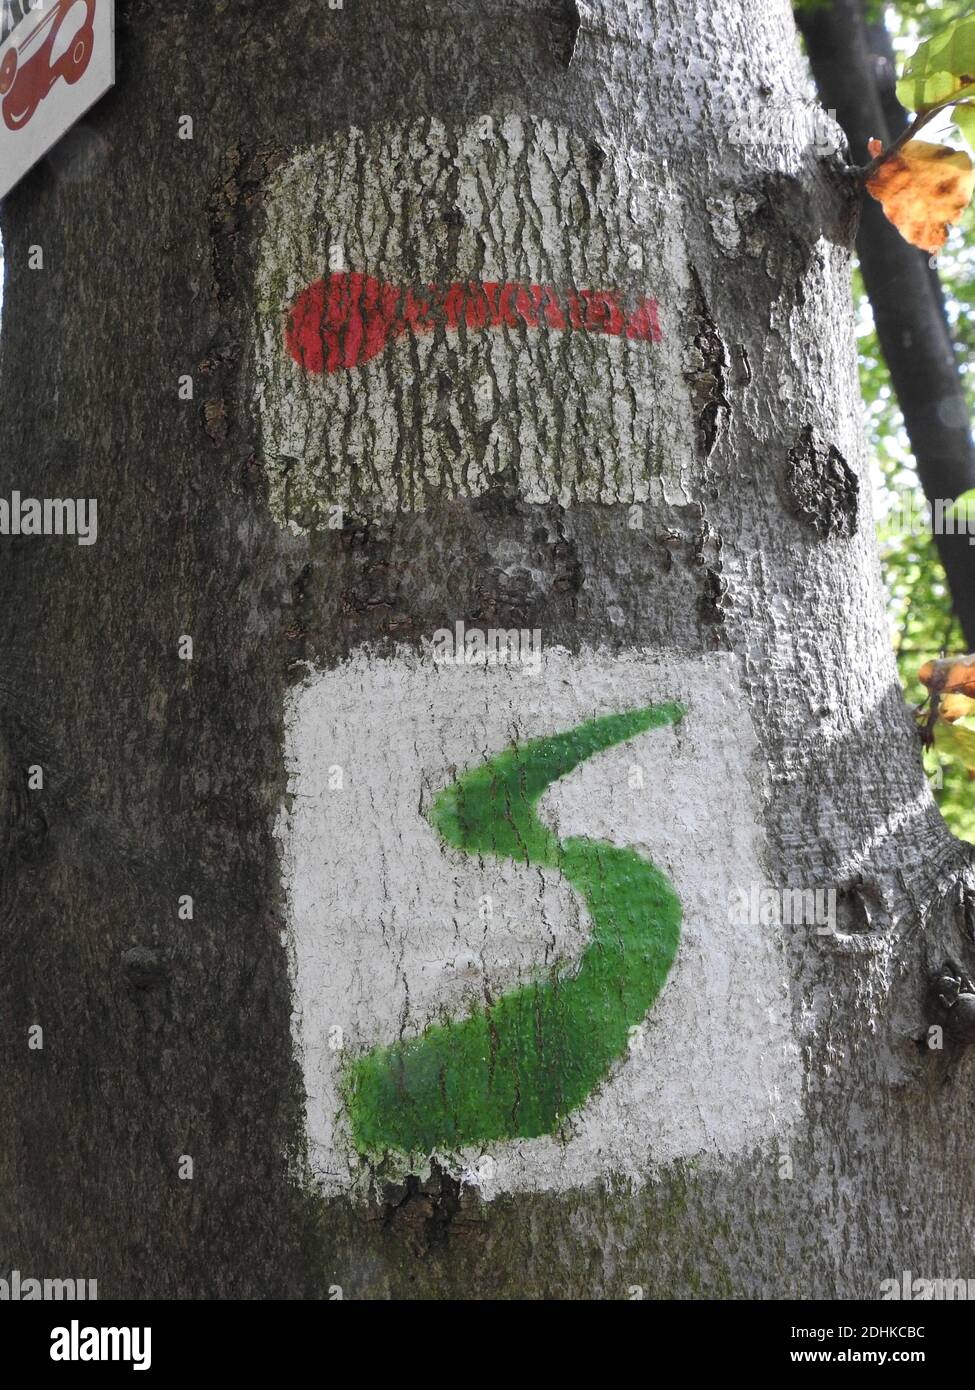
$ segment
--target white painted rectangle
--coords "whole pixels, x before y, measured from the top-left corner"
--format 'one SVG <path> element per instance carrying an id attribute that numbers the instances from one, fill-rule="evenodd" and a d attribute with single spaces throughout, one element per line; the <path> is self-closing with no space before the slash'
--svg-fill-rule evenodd
<path id="1" fill-rule="evenodd" d="M 682 901 L 683 927 L 676 963 L 629 1054 L 557 1134 L 500 1141 L 437 1158 L 490 1196 L 503 1191 L 564 1190 L 599 1180 L 643 1184 L 661 1164 L 766 1149 L 775 1155 L 797 1112 L 800 1079 L 781 940 L 775 929 L 736 921 L 729 907 L 742 886 L 763 882 L 762 761 L 731 657 L 673 658 L 644 652 L 571 654 L 547 649 L 536 666 L 448 664 L 406 653 L 385 661 L 363 651 L 333 670 L 311 672 L 289 698 L 286 715 L 289 798 L 278 827 L 286 889 L 294 1038 L 305 1082 L 307 1159 L 314 1182 L 327 1194 L 364 1188 L 371 1173 L 351 1142 L 342 1089 L 342 1063 L 372 1047 L 420 1034 L 432 1018 L 461 1014 L 472 997 L 498 994 L 580 954 L 591 928 L 580 898 L 559 874 L 507 861 L 473 859 L 445 849 L 423 814 L 438 790 L 489 755 L 600 716 L 660 701 L 681 701 L 688 711 L 679 728 L 657 729 L 599 754 L 550 787 L 539 804 L 540 817 L 561 837 L 582 835 L 637 849 L 664 871 Z"/>
<path id="2" fill-rule="evenodd" d="M 694 413 L 685 378 L 686 306 L 692 287 L 676 190 L 658 169 L 653 193 L 641 183 L 631 151 L 606 149 L 596 165 L 586 140 L 546 120 L 510 111 L 457 126 L 432 117 L 336 132 L 326 143 L 295 153 L 267 182 L 258 270 L 255 383 L 273 516 L 298 531 L 325 528 L 334 505 L 361 515 L 425 509 L 430 498 L 478 497 L 513 475 L 526 502 L 685 503 L 686 468 L 694 450 Z M 430 331 L 390 333 L 381 352 L 362 352 L 360 365 L 305 369 L 286 346 L 289 319 L 304 293 L 317 282 L 334 312 L 384 289 L 433 303 L 461 287 L 466 292 L 465 310 L 429 309 Z M 628 314 L 650 295 L 659 313 L 659 335 L 572 330 L 572 300 L 594 294 L 600 301 L 613 296 Z M 472 327 L 478 297 L 489 290 L 537 294 L 545 309 L 518 311 L 525 323 L 488 330 Z M 315 322 L 336 351 L 346 322 L 341 313 L 328 329 Z M 330 356 L 319 336 L 319 356 Z"/>

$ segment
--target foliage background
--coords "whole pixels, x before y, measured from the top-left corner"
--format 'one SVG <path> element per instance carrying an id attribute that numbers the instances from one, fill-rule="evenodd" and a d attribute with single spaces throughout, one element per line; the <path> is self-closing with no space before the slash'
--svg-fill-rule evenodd
<path id="1" fill-rule="evenodd" d="M 875 511 L 888 604 L 888 617 L 905 697 L 915 705 L 927 694 L 917 679 L 917 671 L 926 660 L 942 653 L 964 653 L 965 646 L 959 626 L 951 616 L 945 576 L 929 533 L 914 534 L 903 523 L 904 513 L 925 516 L 924 501 L 904 427 L 874 331 L 869 303 L 858 270 L 853 280 L 859 319 L 860 374 L 874 477 Z M 975 378 L 971 365 L 975 357 L 975 213 L 970 206 L 961 227 L 953 230 L 937 261 L 949 317 L 958 345 L 961 373 L 970 419 L 975 405 Z M 963 838 L 975 842 L 975 781 L 965 766 L 931 751 L 924 755 L 933 790 L 950 829 Z M 912 53 L 922 39 L 972 10 L 971 0 L 951 0 L 941 5 L 912 0 L 903 0 L 882 10 L 900 59 Z M 932 123 L 923 138 L 965 145 L 947 116 Z"/>

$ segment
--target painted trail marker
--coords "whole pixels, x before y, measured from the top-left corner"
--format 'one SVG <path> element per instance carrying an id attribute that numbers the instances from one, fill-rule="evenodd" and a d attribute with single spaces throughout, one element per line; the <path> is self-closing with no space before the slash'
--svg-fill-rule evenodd
<path id="1" fill-rule="evenodd" d="M 392 1171 L 422 1168 L 432 1154 L 457 1173 L 491 1170 L 485 1191 L 560 1190 L 615 1176 L 638 1184 L 676 1158 L 745 1151 L 785 1132 L 799 1102 L 785 970 L 774 933 L 728 911 L 738 885 L 761 881 L 760 766 L 754 733 L 741 705 L 733 660 L 717 655 L 695 660 L 546 651 L 539 668 L 438 666 L 413 654 L 377 661 L 364 652 L 331 671 L 313 671 L 292 694 L 286 716 L 290 802 L 278 825 L 288 900 L 288 949 L 294 996 L 294 1037 L 305 1080 L 308 1157 L 313 1180 L 326 1192 L 347 1191 L 368 1180 L 368 1160 L 383 1154 Z"/>
<path id="2" fill-rule="evenodd" d="M 362 1151 L 420 1153 L 496 1140 L 554 1133 L 609 1073 L 612 1063 L 626 1054 L 631 1029 L 639 1026 L 662 988 L 677 951 L 681 913 L 679 900 L 663 874 L 634 851 L 579 837 L 561 843 L 537 816 L 536 804 L 545 790 L 588 758 L 650 729 L 679 721 L 685 711 L 672 702 L 590 720 L 565 733 L 517 744 L 459 777 L 435 798 L 428 817 L 445 842 L 467 853 L 547 868 L 560 874 L 582 896 L 594 925 L 593 937 L 579 961 L 553 979 L 518 987 L 463 1017 L 430 1025 L 418 1039 L 374 1050 L 347 1068 L 349 1106 L 355 1142 Z"/>
<path id="3" fill-rule="evenodd" d="M 325 144 L 298 152 L 268 179 L 256 275 L 257 316 L 253 378 L 273 515 L 279 522 L 304 531 L 326 526 L 335 505 L 363 514 L 418 510 L 515 482 L 526 501 L 636 503 L 663 498 L 686 503 L 686 460 L 694 450 L 694 418 L 682 355 L 687 333 L 680 317 L 692 296 L 677 197 L 658 168 L 653 191 L 639 178 L 639 159 L 629 151 L 604 149 L 544 119 L 506 113 L 455 126 L 430 118 L 338 132 Z"/>
<path id="4" fill-rule="evenodd" d="M 443 288 L 432 284 L 419 291 L 387 284 L 357 272 L 338 272 L 314 282 L 300 293 L 286 316 L 285 341 L 289 354 L 304 371 L 314 374 L 355 369 L 372 359 L 404 333 L 420 337 L 442 328 L 450 332 L 512 329 L 517 330 L 578 331 L 624 337 L 632 341 L 662 341 L 658 304 L 654 298 L 642 294 L 632 312 L 626 312 L 617 291 L 567 288 L 561 294 L 554 286 L 493 281 L 456 281 Z"/>
<path id="5" fill-rule="evenodd" d="M 0 197 L 4 196 L 115 83 L 114 0 L 42 0 L 31 7 L 23 0 L 4 0 L 4 36 L 0 49 Z"/>

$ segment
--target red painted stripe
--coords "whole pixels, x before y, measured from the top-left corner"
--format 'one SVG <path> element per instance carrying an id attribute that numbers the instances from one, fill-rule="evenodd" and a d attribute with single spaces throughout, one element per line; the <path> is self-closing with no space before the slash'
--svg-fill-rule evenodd
<path id="1" fill-rule="evenodd" d="M 389 342 L 407 332 L 419 337 L 441 327 L 455 332 L 463 323 L 468 330 L 491 328 L 573 330 L 655 342 L 662 340 L 657 301 L 646 295 L 627 315 L 618 291 L 568 288 L 560 294 L 553 286 L 507 282 L 453 282 L 444 289 L 431 284 L 424 291 L 404 290 L 358 272 L 342 271 L 311 283 L 299 294 L 286 315 L 285 339 L 288 352 L 303 369 L 315 374 L 359 367 L 380 353 Z"/>

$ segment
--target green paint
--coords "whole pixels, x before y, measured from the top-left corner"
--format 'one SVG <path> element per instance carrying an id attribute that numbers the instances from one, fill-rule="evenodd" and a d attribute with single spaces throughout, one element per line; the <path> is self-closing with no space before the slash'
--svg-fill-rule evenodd
<path id="1" fill-rule="evenodd" d="M 668 703 L 590 721 L 568 732 L 515 746 L 466 773 L 437 796 L 427 818 L 448 844 L 466 852 L 558 870 L 584 899 L 594 927 L 591 941 L 575 968 L 514 990 L 464 1019 L 430 1025 L 420 1038 L 375 1049 L 350 1064 L 345 1078 L 354 1138 L 360 1151 L 429 1152 L 499 1139 L 532 1137 L 554 1132 L 566 1115 L 583 1103 L 627 1049 L 630 1028 L 640 1023 L 658 996 L 676 954 L 682 917 L 678 897 L 663 874 L 635 851 L 580 837 L 560 842 L 536 815 L 536 803 L 546 788 L 588 758 L 644 731 L 679 721 L 685 711 L 678 703 Z"/>

